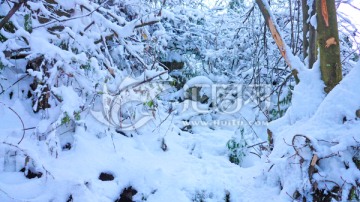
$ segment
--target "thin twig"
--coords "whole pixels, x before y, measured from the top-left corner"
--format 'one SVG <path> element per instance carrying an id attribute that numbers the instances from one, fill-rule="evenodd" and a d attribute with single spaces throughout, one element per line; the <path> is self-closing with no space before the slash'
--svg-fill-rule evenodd
<path id="1" fill-rule="evenodd" d="M 164 71 L 160 73 L 159 74 L 149 78 L 143 81 L 136 84 L 127 86 L 124 88 L 118 91 L 116 94 L 112 95 L 113 96 L 117 96 L 121 94 L 121 92 L 127 89 L 131 88 L 135 88 L 145 83 L 149 82 L 158 77 L 168 72 L 169 71 Z"/>
<path id="2" fill-rule="evenodd" d="M 170 111 L 166 118 L 163 120 L 161 122 L 152 132 L 154 132 L 157 128 L 161 128 L 160 127 L 170 116 L 174 110 L 170 110 Z"/>
<path id="3" fill-rule="evenodd" d="M 19 119 L 21 121 L 23 133 L 22 137 L 18 143 L 19 144 L 21 143 L 25 135 L 25 127 L 24 123 L 22 119 L 17 112 L 10 107 L 5 104 L 2 102 L 0 102 L 2 104 L 13 112 Z"/>
<path id="4" fill-rule="evenodd" d="M 2 193 L 13 201 L 17 200 L 16 199 L 12 197 L 6 192 L 4 191 L 0 188 L 0 192 Z"/>
<path id="5" fill-rule="evenodd" d="M 255 146 L 267 143 L 267 141 L 263 141 L 265 142 L 261 142 L 247 147 L 248 148 L 255 147 Z"/>
<path id="6" fill-rule="evenodd" d="M 0 91 L 0 95 L 4 93 L 15 85 L 22 80 L 28 76 L 30 75 L 28 74 L 26 74 L 26 75 L 22 77 L 15 82 L 6 89 L 1 92 Z"/>
<path id="7" fill-rule="evenodd" d="M 59 22 L 64 22 L 78 19 L 90 16 L 91 15 L 102 7 L 104 3 L 106 3 L 108 0 L 104 2 L 98 6 L 98 7 L 87 14 L 84 15 L 71 18 L 69 18 L 61 20 L 55 19 L 57 20 L 44 24 L 34 27 L 32 28 L 35 29 L 47 26 L 51 24 L 53 24 Z M 85 5 L 84 7 L 86 8 Z"/>

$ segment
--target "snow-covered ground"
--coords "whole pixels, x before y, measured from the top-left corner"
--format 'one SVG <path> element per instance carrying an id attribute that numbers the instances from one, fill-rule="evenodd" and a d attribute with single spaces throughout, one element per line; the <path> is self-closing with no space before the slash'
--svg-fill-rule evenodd
<path id="1" fill-rule="evenodd" d="M 134 189 L 132 201 L 291 201 L 295 191 L 309 186 L 313 179 L 318 180 L 320 188 L 329 188 L 329 181 L 339 184 L 344 183 L 344 189 L 349 190 L 360 174 L 355 164 L 351 160 L 356 153 L 356 145 L 359 139 L 359 121 L 354 112 L 359 108 L 359 87 L 360 65 L 358 64 L 326 98 L 322 92 L 323 85 L 319 77 L 319 66 L 311 70 L 304 70 L 301 77 L 302 81 L 294 90 L 293 104 L 284 117 L 266 126 L 254 126 L 254 133 L 261 135 L 256 138 L 246 137 L 248 143 L 266 141 L 266 127 L 270 128 L 274 134 L 274 149 L 268 157 L 268 152 L 260 153 L 261 157 L 247 151 L 240 165 L 229 162 L 229 150 L 226 146 L 229 140 L 239 135 L 239 127 L 194 125 L 190 129 L 182 126 L 184 119 L 196 124 L 196 120 L 221 119 L 230 120 L 230 116 L 200 115 L 190 110 L 179 113 L 180 107 L 174 109 L 170 115 L 159 107 L 154 120 L 144 126 L 133 131 L 117 132 L 114 127 L 107 126 L 95 119 L 91 113 L 87 112 L 81 115 L 82 119 L 77 122 L 71 122 L 56 128 L 51 122 L 52 114 L 33 114 L 28 101 L 17 98 L 13 101 L 4 98 L 0 108 L 1 145 L 0 150 L 0 201 L 78 201 L 114 201 L 120 198 L 124 190 Z M 315 153 L 318 158 L 317 172 L 309 180 L 308 169 Z M 243 106 L 242 115 L 250 119 L 253 113 L 249 107 Z M 109 181 L 99 180 L 100 173 L 106 173 L 115 177 Z M 27 129 L 22 140 L 22 121 Z M 28 180 L 30 170 L 33 175 L 43 173 Z M 347 199 L 347 191 L 341 198 Z M 28 172 L 20 172 L 25 167 Z"/>
<path id="2" fill-rule="evenodd" d="M 275 201 L 279 188 L 264 184 L 263 175 L 266 171 L 262 161 L 255 155 L 249 154 L 244 160 L 242 166 L 230 163 L 228 159 L 227 141 L 234 135 L 234 128 L 212 130 L 203 126 L 193 126 L 192 133 L 181 131 L 177 127 L 167 124 L 153 132 L 138 131 L 142 135 L 135 135 L 131 138 L 123 136 L 112 129 L 108 130 L 90 115 L 84 120 L 85 124 L 78 124 L 75 128 L 75 132 L 62 133 L 54 131 L 58 138 L 57 155 L 47 151 L 51 144 L 47 140 L 38 142 L 35 133 L 27 131 L 24 139 L 18 146 L 18 142 L 21 136 L 19 119 L 7 108 L 1 105 L 1 129 L 2 127 L 0 166 L 0 201 L 66 201 L 71 194 L 74 201 L 115 201 L 120 195 L 123 189 L 131 186 L 138 191 L 132 200 L 139 201 L 143 200 L 152 201 L 225 201 L 227 193 L 231 201 Z M 26 179 L 23 172 L 18 172 L 24 166 L 26 155 L 35 161 L 33 166 L 44 174 L 41 178 Z M 11 163 L 7 162 L 8 167 L 4 168 L 5 152 L 11 150 L 16 151 L 16 166 L 12 167 Z M 101 172 L 110 173 L 116 178 L 111 181 L 102 181 L 98 179 Z M 27 127 L 31 119 L 23 109 L 19 114 L 24 120 Z M 64 146 L 66 142 L 71 143 L 72 148 L 68 150 L 61 149 L 60 145 Z M 9 107 L 21 109 L 20 103 L 16 102 Z M 166 152 L 162 149 L 163 138 L 166 145 Z"/>

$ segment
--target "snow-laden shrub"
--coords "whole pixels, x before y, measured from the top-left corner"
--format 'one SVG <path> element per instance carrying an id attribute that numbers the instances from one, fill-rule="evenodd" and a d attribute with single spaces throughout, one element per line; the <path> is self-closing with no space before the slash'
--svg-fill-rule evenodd
<path id="1" fill-rule="evenodd" d="M 244 128 L 240 128 L 240 129 L 236 131 L 235 137 L 231 139 L 227 142 L 227 147 L 229 151 L 229 161 L 235 164 L 240 165 L 241 165 L 242 162 L 244 157 L 248 154 L 247 147 L 248 145 L 245 139 L 244 134 Z"/>
<path id="2" fill-rule="evenodd" d="M 140 76 L 145 70 L 156 69 L 163 70 L 158 67 L 156 59 L 166 44 L 166 36 L 158 33 L 163 30 L 160 22 L 161 12 L 150 4 L 138 0 L 97 3 L 89 1 L 54 1 L 42 0 L 40 1 L 26 1 L 19 9 L 15 14 L 5 25 L 0 34 L 1 43 L 0 48 L 0 66 L 5 67 L 2 74 L 9 75 L 14 71 L 16 76 L 7 80 L 7 87 L 22 77 L 20 93 L 32 100 L 33 112 L 44 111 L 50 108 L 52 113 L 55 109 L 60 109 L 52 120 L 60 124 L 68 123 L 72 120 L 79 121 L 83 112 L 89 110 L 96 99 L 102 95 L 103 85 L 108 85 L 111 92 L 116 93 L 118 86 L 127 75 Z M 18 3 L 1 2 L 1 16 L 5 15 Z M 9 91 L 0 93 L 14 93 L 8 89 Z M 44 114 L 44 117 L 53 116 Z"/>
<path id="3" fill-rule="evenodd" d="M 273 132 L 274 144 L 274 148 L 268 159 L 270 164 L 266 175 L 269 183 L 278 185 L 281 189 L 281 196 L 287 198 L 299 201 L 329 201 L 333 200 L 338 201 L 357 200 L 359 191 L 359 184 L 360 174 L 358 157 L 359 149 L 359 134 L 360 124 L 359 119 L 356 115 L 356 111 L 360 108 L 360 94 L 358 89 L 360 72 L 360 63 L 324 98 L 323 88 L 323 84 L 319 76 L 319 68 L 317 62 L 315 69 L 302 72 L 301 83 L 294 89 L 293 103 L 287 112 L 284 117 L 271 123 L 268 128 Z"/>

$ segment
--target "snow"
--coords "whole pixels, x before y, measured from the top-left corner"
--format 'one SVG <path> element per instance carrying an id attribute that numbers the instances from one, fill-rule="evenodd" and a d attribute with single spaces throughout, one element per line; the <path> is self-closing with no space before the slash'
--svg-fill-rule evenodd
<path id="1" fill-rule="evenodd" d="M 9 39 L 0 44 L 1 63 L 6 66 L 0 72 L 0 201 L 68 201 L 70 196 L 75 201 L 116 201 L 125 188 L 132 187 L 138 191 L 132 201 L 224 201 L 228 196 L 231 201 L 294 201 L 293 195 L 296 190 L 311 200 L 312 181 L 317 180 L 319 188 L 330 189 L 336 184 L 343 185 L 342 199 L 346 201 L 348 192 L 360 178 L 360 173 L 352 159 L 357 153 L 360 125 L 355 111 L 360 109 L 360 63 L 326 96 L 318 60 L 311 69 L 306 69 L 302 62 L 288 46 L 283 47 L 288 54 L 288 58 L 294 69 L 298 70 L 300 82 L 292 91 L 291 105 L 283 117 L 268 124 L 268 106 L 263 109 L 250 99 L 238 101 L 241 96 L 237 91 L 226 94 L 225 87 L 229 85 L 246 86 L 245 77 L 254 77 L 254 52 L 244 40 L 244 47 L 234 48 L 244 39 L 251 41 L 249 37 L 233 41 L 220 38 L 234 33 L 225 18 L 212 27 L 216 30 L 199 30 L 190 23 L 187 14 L 197 24 L 207 16 L 202 10 L 191 8 L 184 9 L 184 5 L 165 8 L 140 7 L 137 0 L 110 2 L 122 3 L 121 8 L 127 11 L 116 11 L 86 0 L 71 1 L 56 1 L 62 9 L 74 9 L 73 19 L 60 22 L 53 21 L 42 25 L 34 18 L 34 30 L 30 33 L 23 28 L 23 15 L 30 8 L 38 11 L 40 15 L 55 15 L 40 1 L 33 1 L 12 19 L 17 29 L 14 34 L 1 29 L 1 34 Z M 200 94 L 214 100 L 216 87 L 223 89 L 225 95 L 222 101 L 233 101 L 238 104 L 235 113 L 221 112 L 212 101 L 200 103 L 185 96 L 192 87 L 201 87 Z M 185 63 L 188 69 L 177 74 L 165 72 L 157 63 L 158 58 Z M 29 49 L 27 58 L 15 60 L 5 57 L 3 50 Z M 33 104 L 39 102 L 40 95 L 49 96 L 50 108 L 35 113 Z M 317 172 L 309 177 L 309 165 L 315 153 L 319 159 L 316 165 Z M 180 36 L 169 34 L 165 20 L 172 20 Z M 29 60 L 44 56 L 37 68 L 26 68 Z M 179 52 L 182 47 L 186 51 L 193 49 L 202 53 L 199 58 Z M 268 145 L 267 128 L 273 133 L 274 148 L 271 152 Z M 103 172 L 112 174 L 115 178 L 110 181 L 101 181 L 98 176 Z M 229 61 L 239 57 L 238 50 L 242 50 L 238 66 L 219 61 Z M 63 30 L 48 31 L 52 23 L 65 26 Z M 29 179 L 30 172 L 41 172 L 42 176 Z M 234 152 L 239 159 L 238 165 L 229 158 Z M 160 21 L 152 26 L 135 27 L 152 21 Z M 166 48 L 174 41 L 180 46 L 173 50 Z M 10 8 L 5 2 L 0 13 L 5 14 Z M 200 63 L 199 60 L 214 63 L 214 68 Z M 168 84 L 174 81 L 184 84 L 180 88 Z M 209 44 L 200 44 L 216 39 L 216 48 Z M 268 69 L 262 68 L 257 74 L 269 74 Z M 184 41 L 195 39 L 193 35 L 198 35 L 199 43 Z M 30 86 L 35 80 L 38 86 L 35 90 Z M 316 19 L 314 15 L 310 21 L 314 26 Z M 94 11 L 91 15 L 82 6 Z M 147 35 L 148 40 L 143 40 L 143 33 Z M 273 45 L 267 48 L 273 50 L 277 48 Z M 235 32 L 246 35 L 246 31 Z M 160 8 L 163 16 L 158 16 Z M 268 2 L 263 0 L 268 9 Z"/>
<path id="2" fill-rule="evenodd" d="M 358 131 L 360 126 L 354 112 L 360 108 L 359 99 L 359 82 L 356 78 L 360 77 L 360 62 L 325 98 L 322 92 L 323 85 L 320 79 L 304 74 L 309 80 L 301 80 L 300 84 L 295 87 L 293 100 L 293 104 L 289 109 L 284 117 L 274 122 L 270 123 L 269 127 L 275 135 L 274 140 L 275 147 L 270 156 L 269 160 L 275 164 L 272 175 L 277 172 L 274 176 L 279 176 L 285 189 L 280 192 L 284 196 L 288 193 L 294 193 L 295 190 L 306 186 L 310 186 L 308 177 L 305 177 L 307 172 L 306 165 L 302 171 L 298 166 L 291 165 L 291 173 L 288 167 L 290 162 L 296 163 L 299 159 L 294 155 L 294 150 L 290 145 L 294 135 L 299 134 L 304 135 L 310 139 L 315 151 L 319 158 L 326 158 L 320 162 L 319 168 L 320 174 L 315 174 L 315 178 L 321 181 L 328 180 L 341 184 L 344 180 L 348 182 L 353 182 L 353 179 L 358 179 L 360 175 L 359 171 L 354 164 L 350 164 L 350 168 L 345 169 L 342 161 L 351 162 L 352 154 L 348 149 L 354 145 L 359 137 Z M 304 157 L 305 162 L 309 162 L 312 157 L 311 152 L 302 151 L 300 155 Z M 319 71 L 317 63 L 314 69 L 307 72 Z M 329 145 L 321 140 L 329 140 L 334 143 Z M 312 76 L 319 77 L 319 73 L 312 73 Z M 330 155 L 335 155 L 335 157 L 327 159 Z M 278 144 L 285 141 L 288 144 Z M 344 169 L 339 172 L 338 168 Z M 343 122 L 345 116 L 347 121 Z M 281 159 L 285 156 L 288 159 Z"/>
<path id="3" fill-rule="evenodd" d="M 213 83 L 208 77 L 204 76 L 198 76 L 193 78 L 192 77 L 189 81 L 188 80 L 184 86 L 184 91 L 185 91 L 190 88 L 193 87 L 204 85 L 208 85 L 206 86 L 213 84 Z"/>
<path id="4" fill-rule="evenodd" d="M 271 193 L 279 191 L 275 188 L 267 187 L 262 195 L 257 194 L 256 187 L 260 186 L 254 179 L 261 171 L 261 167 L 241 168 L 228 162 L 224 145 L 233 132 L 225 130 L 210 131 L 199 130 L 198 134 L 192 134 L 181 132 L 180 137 L 175 129 L 166 135 L 166 143 L 169 149 L 166 153 L 162 151 L 156 134 L 148 134 L 133 138 L 127 138 L 112 131 L 108 132 L 104 130 L 106 135 L 99 140 L 94 134 L 101 131 L 103 127 L 90 116 L 86 119 L 87 130 L 81 126 L 77 126 L 74 135 L 74 148 L 69 151 L 61 151 L 58 158 L 40 156 L 34 145 L 35 140 L 28 140 L 19 146 L 33 156 L 37 156 L 37 161 L 40 167 L 45 167 L 55 179 L 48 174 L 46 178 L 27 180 L 21 173 L 7 172 L 0 173 L 0 188 L 10 196 L 19 200 L 64 200 L 71 193 L 74 199 L 88 201 L 95 199 L 101 201 L 114 201 L 119 195 L 119 190 L 131 185 L 141 192 L 134 198 L 140 200 L 143 193 L 149 201 L 165 201 L 170 198 L 175 198 L 179 201 L 189 201 L 195 192 L 205 190 L 211 201 L 218 201 L 224 198 L 226 190 L 235 194 L 230 196 L 235 200 L 250 201 L 256 200 L 263 201 L 271 201 Z M 109 171 L 115 175 L 115 180 L 110 182 L 103 182 L 97 179 L 100 172 Z M 0 194 L 0 200 L 5 201 L 9 200 L 8 196 Z M 20 154 L 18 164 L 23 164 Z M 19 192 L 15 190 L 32 190 Z M 113 140 L 109 137 L 113 135 Z"/>
<path id="5" fill-rule="evenodd" d="M 71 117 L 73 117 L 73 112 L 75 111 L 79 111 L 81 106 L 83 105 L 83 101 L 81 97 L 79 97 L 77 93 L 74 91 L 72 87 L 64 86 L 60 86 L 62 87 L 54 88 L 53 87 L 53 92 L 57 95 L 63 100 L 61 108 L 63 112 L 65 112 Z"/>

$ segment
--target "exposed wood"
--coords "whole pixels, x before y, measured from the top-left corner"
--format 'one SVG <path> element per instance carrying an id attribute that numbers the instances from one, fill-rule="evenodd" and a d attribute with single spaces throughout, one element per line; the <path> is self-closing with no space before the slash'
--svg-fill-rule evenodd
<path id="1" fill-rule="evenodd" d="M 321 8 L 322 16 L 323 16 L 326 27 L 329 27 L 329 16 L 327 6 L 326 0 L 321 0 Z"/>
<path id="2" fill-rule="evenodd" d="M 326 42 L 325 47 L 328 48 L 332 45 L 337 45 L 336 39 L 333 37 L 332 37 L 326 40 Z"/>
<path id="3" fill-rule="evenodd" d="M 315 166 L 318 159 L 318 157 L 315 153 L 311 161 L 311 164 L 309 165 L 314 166 Z"/>
<path id="4" fill-rule="evenodd" d="M 310 182 L 312 179 L 312 175 L 314 174 L 315 170 L 315 166 L 318 160 L 318 156 L 315 154 L 314 154 L 311 160 L 308 171 Z"/>

